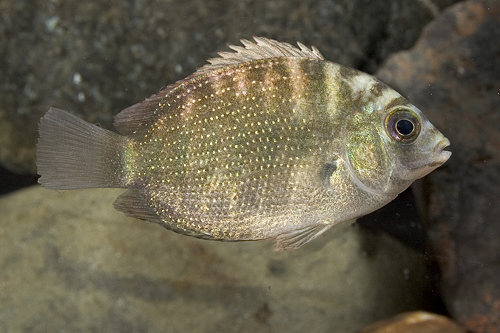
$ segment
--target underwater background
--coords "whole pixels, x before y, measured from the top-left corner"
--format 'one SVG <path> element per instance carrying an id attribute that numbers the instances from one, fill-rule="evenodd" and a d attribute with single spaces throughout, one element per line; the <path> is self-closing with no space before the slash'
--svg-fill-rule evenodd
<path id="1" fill-rule="evenodd" d="M 500 332 L 500 246 L 498 240 L 500 233 L 500 130 L 500 5 L 499 1 L 406 0 L 200 1 L 42 1 L 0 1 L 0 275 L 0 332 L 106 331 L 113 332 L 353 332 L 379 320 L 410 311 L 426 311 L 449 317 L 424 317 L 414 312 L 381 325 L 417 323 L 439 328 L 444 332 Z M 447 163 L 400 195 L 395 201 L 343 231 L 331 231 L 295 252 L 272 253 L 270 242 L 228 243 L 209 242 L 182 236 L 123 215 L 113 209 L 112 202 L 123 190 L 48 191 L 36 184 L 35 156 L 38 120 L 51 106 L 68 110 L 82 118 L 112 130 L 112 115 L 194 72 L 219 51 L 228 51 L 227 45 L 255 35 L 317 47 L 328 60 L 373 74 L 411 100 L 450 141 L 453 154 Z"/>

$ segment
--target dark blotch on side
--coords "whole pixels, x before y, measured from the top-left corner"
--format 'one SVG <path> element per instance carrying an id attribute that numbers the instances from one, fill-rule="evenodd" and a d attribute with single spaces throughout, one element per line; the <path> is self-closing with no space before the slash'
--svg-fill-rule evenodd
<path id="1" fill-rule="evenodd" d="M 336 161 L 331 161 L 333 162 L 328 162 L 324 164 L 323 168 L 321 169 L 320 176 L 322 182 L 326 185 L 328 185 L 331 177 L 336 170 L 337 169 L 337 165 Z"/>

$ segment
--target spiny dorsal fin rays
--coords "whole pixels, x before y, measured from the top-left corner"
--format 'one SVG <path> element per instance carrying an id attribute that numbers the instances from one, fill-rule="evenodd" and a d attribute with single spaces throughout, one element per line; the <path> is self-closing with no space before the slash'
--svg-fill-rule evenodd
<path id="1" fill-rule="evenodd" d="M 237 52 L 218 52 L 219 57 L 208 59 L 209 64 L 205 65 L 197 70 L 196 74 L 202 74 L 215 69 L 252 60 L 276 57 L 297 57 L 308 58 L 318 60 L 324 60 L 324 58 L 318 49 L 313 46 L 309 49 L 303 43 L 297 42 L 298 48 L 286 42 L 280 42 L 262 37 L 253 36 L 256 43 L 245 39 L 240 40 L 244 46 L 229 45 L 229 48 Z"/>

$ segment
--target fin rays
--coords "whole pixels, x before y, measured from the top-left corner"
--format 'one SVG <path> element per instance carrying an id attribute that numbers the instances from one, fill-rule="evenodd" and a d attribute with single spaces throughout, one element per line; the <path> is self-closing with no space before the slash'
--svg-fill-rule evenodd
<path id="1" fill-rule="evenodd" d="M 296 230 L 292 230 L 278 236 L 274 245 L 273 250 L 278 252 L 291 250 L 296 249 L 310 242 L 318 237 L 334 225 L 330 224 L 317 224 L 315 225 Z"/>
<path id="2" fill-rule="evenodd" d="M 122 150 L 126 138 L 107 130 L 87 122 L 63 110 L 51 108 L 40 121 L 39 130 L 40 136 L 37 147 L 37 168 L 40 175 L 39 182 L 44 187 L 50 189 L 71 189 L 111 187 L 115 188 L 124 187 L 122 160 Z"/>
<path id="3" fill-rule="evenodd" d="M 298 48 L 288 43 L 280 42 L 262 37 L 258 37 L 254 36 L 255 43 L 245 39 L 241 39 L 241 42 L 244 46 L 229 45 L 229 48 L 237 52 L 219 52 L 219 57 L 208 59 L 209 64 L 205 65 L 199 69 L 195 74 L 203 74 L 209 71 L 226 66 L 233 65 L 247 61 L 276 57 L 298 57 L 319 60 L 324 60 L 324 58 L 318 49 L 313 46 L 309 49 L 303 43 L 297 42 Z"/>

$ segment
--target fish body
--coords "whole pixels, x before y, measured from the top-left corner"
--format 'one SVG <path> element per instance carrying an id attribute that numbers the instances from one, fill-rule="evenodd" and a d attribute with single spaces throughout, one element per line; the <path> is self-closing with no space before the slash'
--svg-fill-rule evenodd
<path id="1" fill-rule="evenodd" d="M 115 208 L 130 216 L 156 223 L 176 232 L 201 238 L 227 241 L 275 239 L 275 250 L 296 249 L 335 225 L 352 220 L 378 209 L 392 200 L 416 179 L 425 175 L 446 161 L 452 153 L 442 150 L 450 143 L 425 117 L 419 110 L 396 92 L 370 75 L 325 60 L 316 48 L 309 49 L 299 43 L 299 47 L 255 36 L 256 44 L 242 39 L 243 46 L 229 46 L 237 52 L 223 52 L 195 73 L 145 100 L 122 111 L 114 119 L 118 134 L 88 123 L 64 111 L 51 108 L 41 120 L 37 159 L 40 182 L 45 188 L 64 189 L 99 187 L 116 187 L 129 189 L 115 201 Z"/>

